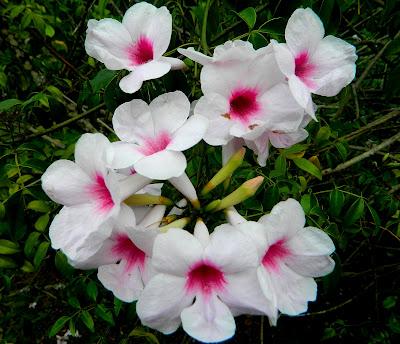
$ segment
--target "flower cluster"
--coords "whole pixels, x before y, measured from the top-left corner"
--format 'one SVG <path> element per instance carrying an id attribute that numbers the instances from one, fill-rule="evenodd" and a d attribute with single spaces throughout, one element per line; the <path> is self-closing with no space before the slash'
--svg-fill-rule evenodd
<path id="1" fill-rule="evenodd" d="M 160 95 L 149 104 L 138 98 L 118 106 L 112 120 L 114 130 L 120 141 L 110 142 L 103 134 L 84 134 L 75 145 L 75 161 L 61 160 L 54 162 L 42 176 L 42 187 L 50 198 L 63 206 L 52 222 L 49 233 L 53 249 L 62 249 L 72 266 L 82 269 L 98 269 L 99 281 L 117 297 L 126 302 L 137 301 L 137 313 L 143 324 L 167 334 L 174 332 L 180 326 L 195 339 L 205 342 L 218 342 L 232 337 L 235 332 L 234 316 L 242 314 L 267 315 L 272 326 L 276 324 L 279 313 L 295 315 L 306 311 L 308 302 L 316 299 L 317 287 L 314 277 L 324 276 L 333 270 L 334 262 L 330 257 L 335 248 L 329 236 L 316 227 L 305 227 L 305 214 L 299 203 L 293 199 L 280 202 L 257 222 L 247 221 L 232 207 L 255 193 L 262 181 L 262 176 L 250 180 L 221 200 L 216 200 L 202 208 L 196 191 L 185 172 L 187 161 L 183 152 L 202 140 L 211 145 L 222 146 L 223 167 L 200 192 L 204 196 L 219 184 L 227 181 L 243 159 L 246 146 L 254 152 L 260 165 L 265 166 L 270 143 L 277 148 L 288 147 L 305 139 L 308 134 L 304 128 L 316 114 L 311 94 L 334 96 L 355 77 L 355 47 L 333 36 L 324 36 L 323 25 L 315 13 L 309 8 L 296 10 L 289 19 L 285 33 L 286 43 L 271 42 L 267 47 L 256 50 L 248 41 L 229 41 L 215 48 L 213 56 L 209 57 L 191 48 L 177 51 L 203 66 L 200 77 L 203 96 L 192 104 L 180 90 Z M 172 29 L 172 18 L 166 7 L 157 8 L 143 1 L 134 5 L 126 12 L 121 23 L 113 19 L 89 20 L 85 45 L 87 53 L 113 70 L 127 69 L 130 73 L 122 78 L 119 85 L 124 92 L 135 93 L 144 81 L 161 77 L 171 69 L 183 68 L 182 60 L 163 56 L 169 45 Z M 167 208 L 174 204 L 171 200 L 160 195 L 163 185 L 153 180 L 168 181 L 185 197 L 166 214 Z M 226 222 L 210 231 L 198 215 L 225 210 Z M 182 229 L 194 219 L 193 231 Z"/>

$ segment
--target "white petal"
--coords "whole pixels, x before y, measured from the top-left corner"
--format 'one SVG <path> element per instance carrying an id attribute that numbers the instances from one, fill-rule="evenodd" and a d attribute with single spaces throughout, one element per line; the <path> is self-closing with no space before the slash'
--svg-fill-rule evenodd
<path id="1" fill-rule="evenodd" d="M 106 153 L 106 158 L 108 166 L 115 169 L 120 169 L 127 168 L 132 166 L 140 159 L 145 156 L 140 152 L 139 146 L 135 144 L 120 141 L 111 143 Z"/>
<path id="2" fill-rule="evenodd" d="M 225 214 L 228 221 L 231 225 L 235 226 L 242 223 L 246 222 L 247 220 L 238 213 L 236 209 L 232 206 L 233 207 L 230 207 L 225 210 Z"/>
<path id="3" fill-rule="evenodd" d="M 184 93 L 180 91 L 176 91 L 163 94 L 154 99 L 150 104 L 150 107 L 154 123 L 156 133 L 160 133 L 161 131 L 165 131 L 170 134 L 174 133 L 179 128 L 185 123 L 189 115 L 190 107 L 190 102 Z"/>
<path id="4" fill-rule="evenodd" d="M 95 134 L 87 133 L 82 135 L 75 145 L 75 161 L 80 168 L 84 171 L 91 177 L 95 176 L 98 173 L 105 176 L 107 170 L 106 167 L 105 158 L 106 152 L 110 144 L 107 138 L 102 134 L 97 133 Z"/>
<path id="5" fill-rule="evenodd" d="M 277 148 L 284 148 L 291 147 L 291 146 L 304 140 L 308 137 L 308 132 L 301 128 L 298 131 L 285 133 L 274 132 L 270 132 L 269 135 L 269 139 L 272 145 Z"/>
<path id="6" fill-rule="evenodd" d="M 295 10 L 289 19 L 285 31 L 285 38 L 288 45 L 294 55 L 305 51 L 311 54 L 314 52 L 317 46 L 324 36 L 324 29 L 323 24 L 319 18 L 310 8 L 303 9 L 299 9 Z"/>
<path id="7" fill-rule="evenodd" d="M 132 42 L 129 32 L 126 29 L 121 23 L 113 19 L 107 18 L 99 21 L 93 20 L 89 20 L 85 45 L 86 52 L 92 57 L 104 63 L 107 69 L 114 70 L 126 69 L 130 63 L 126 50 Z"/>
<path id="8" fill-rule="evenodd" d="M 264 255 L 269 244 L 267 234 L 265 229 L 265 225 L 257 222 L 251 221 L 246 221 L 235 225 L 235 228 L 242 232 L 245 236 L 247 238 L 251 240 L 254 246 L 253 251 L 257 253 L 258 258 L 257 260 L 259 264 L 264 256 Z"/>
<path id="9" fill-rule="evenodd" d="M 90 178 L 82 170 L 76 163 L 68 160 L 58 160 L 51 164 L 46 170 L 41 179 L 43 189 L 50 198 L 57 203 L 69 206 L 89 202 L 91 198 L 87 189 L 91 182 Z"/>
<path id="10" fill-rule="evenodd" d="M 280 202 L 274 206 L 270 213 L 261 217 L 258 222 L 268 227 L 267 233 L 269 241 L 271 244 L 283 237 L 290 238 L 296 235 L 299 231 L 303 229 L 305 222 L 305 215 L 300 203 L 293 199 L 288 199 L 288 200 Z"/>
<path id="11" fill-rule="evenodd" d="M 307 303 L 310 301 L 315 301 L 317 293 L 317 285 L 313 278 L 300 276 L 282 263 L 279 272 L 273 274 L 271 277 L 273 288 L 277 296 L 277 302 L 279 310 L 283 313 L 290 315 L 297 315 L 306 311 L 307 309 Z"/>
<path id="12" fill-rule="evenodd" d="M 171 274 L 177 276 L 185 277 L 189 267 L 202 258 L 203 248 L 198 239 L 188 232 L 182 229 L 170 228 L 167 233 L 162 233 L 156 237 L 153 249 L 153 265 L 156 270 L 162 273 Z"/>
<path id="13" fill-rule="evenodd" d="M 133 269 L 127 269 L 125 261 L 121 261 L 119 264 L 115 264 L 105 265 L 99 267 L 97 276 L 100 281 L 106 289 L 110 290 L 116 297 L 125 302 L 132 302 L 137 300 L 142 291 L 144 286 L 142 281 L 141 274 L 138 267 L 134 267 Z"/>
<path id="14" fill-rule="evenodd" d="M 246 145 L 257 155 L 257 161 L 261 167 L 267 166 L 266 165 L 266 161 L 269 155 L 269 132 L 265 131 L 262 135 L 253 140 L 245 140 Z"/>
<path id="15" fill-rule="evenodd" d="M 152 180 L 137 173 L 134 174 L 129 176 L 128 176 L 119 182 L 120 192 L 120 200 L 124 200 L 131 195 L 138 192 L 151 182 Z"/>
<path id="16" fill-rule="evenodd" d="M 288 44 L 280 43 L 274 40 L 271 40 L 271 45 L 273 48 L 277 64 L 284 75 L 288 76 L 293 75 L 295 72 L 295 59 L 292 53 L 289 49 L 287 45 Z"/>
<path id="17" fill-rule="evenodd" d="M 133 93 L 139 90 L 143 83 L 143 81 L 149 80 L 156 79 L 168 73 L 171 68 L 170 64 L 163 62 L 153 60 L 142 65 L 136 66 L 132 72 L 120 80 L 119 86 L 123 92 L 128 93 Z"/>
<path id="18" fill-rule="evenodd" d="M 172 178 L 169 179 L 169 182 L 184 196 L 192 202 L 193 201 L 198 200 L 198 197 L 195 189 L 192 183 L 186 173 L 184 173 L 178 177 Z"/>
<path id="19" fill-rule="evenodd" d="M 305 256 L 293 255 L 285 259 L 285 264 L 287 265 L 294 271 L 300 275 L 308 277 L 321 277 L 326 275 L 332 272 L 334 268 L 335 264 L 334 260 L 328 256 Z"/>
<path id="20" fill-rule="evenodd" d="M 293 75 L 289 77 L 288 84 L 291 92 L 293 96 L 300 106 L 316 121 L 315 112 L 311 96 L 311 91 L 297 76 Z"/>
<path id="21" fill-rule="evenodd" d="M 193 297 L 186 294 L 185 287 L 186 282 L 184 278 L 166 274 L 157 274 L 149 281 L 142 293 L 137 303 L 136 308 L 137 313 L 143 325 L 156 329 L 166 334 L 174 332 L 180 326 L 180 316 L 183 309 L 192 303 Z"/>
<path id="22" fill-rule="evenodd" d="M 215 228 L 214 232 L 210 236 L 210 243 L 206 248 L 203 256 L 214 263 L 226 273 L 230 274 L 240 272 L 258 265 L 258 256 L 256 248 L 252 241 L 240 231 L 233 226 L 227 224 L 223 224 Z"/>
<path id="23" fill-rule="evenodd" d="M 140 99 L 134 99 L 129 102 L 126 102 L 117 107 L 114 113 L 112 120 L 113 127 L 116 134 L 120 140 L 127 142 L 141 143 L 143 136 L 154 136 L 154 128 L 149 106 L 147 103 Z"/>
<path id="24" fill-rule="evenodd" d="M 139 248 L 144 252 L 145 252 L 147 256 L 151 257 L 153 254 L 154 239 L 160 234 L 159 228 L 147 228 L 138 226 L 134 228 L 130 228 L 127 232 L 129 237 L 135 244 Z"/>
<path id="25" fill-rule="evenodd" d="M 154 57 L 160 57 L 167 49 L 169 45 L 172 31 L 172 17 L 165 5 L 159 8 L 145 2 L 141 2 L 130 7 L 125 14 L 122 21 L 123 24 L 131 34 L 133 41 L 136 41 L 142 34 L 151 40 L 153 44 L 154 53 Z"/>
<path id="26" fill-rule="evenodd" d="M 278 297 L 277 293 L 276 293 L 274 285 L 272 281 L 273 276 L 265 269 L 263 265 L 260 265 L 257 269 L 257 274 L 258 284 L 266 300 L 267 304 L 269 304 L 271 309 L 271 313 L 270 322 L 273 326 L 276 326 L 277 319 L 278 303 L 277 297 Z"/>
<path id="27" fill-rule="evenodd" d="M 255 50 L 252 44 L 249 41 L 235 40 L 233 41 L 228 41 L 223 44 L 216 47 L 213 54 L 214 61 L 221 64 L 236 60 L 243 61 L 247 61 L 258 56 L 258 51 Z"/>
<path id="28" fill-rule="evenodd" d="M 205 55 L 197 51 L 195 51 L 193 47 L 190 47 L 186 49 L 180 48 L 177 49 L 179 53 L 187 57 L 193 61 L 198 63 L 202 65 L 205 65 L 213 62 L 213 58 Z"/>
<path id="29" fill-rule="evenodd" d="M 330 238 L 326 233 L 319 229 L 314 227 L 306 227 L 298 230 L 295 236 L 291 237 L 287 242 L 287 245 L 290 250 L 292 254 L 296 255 L 313 256 L 327 255 L 331 254 L 335 250 L 335 246 Z"/>
<path id="30" fill-rule="evenodd" d="M 171 70 L 180 70 L 185 69 L 187 68 L 184 62 L 181 60 L 177 58 L 167 57 L 163 56 L 161 57 L 160 57 L 159 61 L 167 63 L 171 65 Z"/>
<path id="31" fill-rule="evenodd" d="M 246 314 L 259 315 L 266 315 L 273 318 L 277 318 L 277 309 L 264 295 L 260 287 L 257 275 L 256 269 L 250 269 L 246 271 L 238 274 L 227 275 L 225 278 L 228 284 L 225 292 L 220 295 L 221 300 L 232 310 L 234 310 L 234 315 Z"/>
<path id="32" fill-rule="evenodd" d="M 312 92 L 324 96 L 334 96 L 339 93 L 341 89 L 348 85 L 354 78 L 356 69 L 355 62 L 357 58 L 355 51 L 355 47 L 341 39 L 331 36 L 327 36 L 319 44 L 314 54 L 311 58 L 311 62 L 316 66 L 316 70 L 312 79 L 318 88 Z"/>
<path id="33" fill-rule="evenodd" d="M 183 329 L 192 337 L 197 340 L 207 343 L 213 343 L 227 340 L 233 336 L 236 328 L 234 319 L 228 307 L 220 301 L 216 295 L 212 295 L 208 300 L 204 299 L 200 296 L 197 296 L 194 304 L 190 307 L 184 309 L 181 314 L 182 324 Z"/>
<path id="34" fill-rule="evenodd" d="M 135 170 L 140 174 L 149 178 L 163 180 L 168 179 L 174 177 L 178 177 L 183 174 L 187 164 L 186 159 L 183 153 L 165 150 L 163 150 L 149 156 L 147 156 L 138 161 L 134 166 Z"/>
<path id="35" fill-rule="evenodd" d="M 97 252 L 103 243 L 111 234 L 112 228 L 110 221 L 100 214 L 98 214 L 93 205 L 87 204 L 71 207 L 63 207 L 59 213 L 55 217 L 49 228 L 49 234 L 53 249 L 60 249 L 72 260 L 78 262 L 82 260 L 86 260 Z"/>
<path id="36" fill-rule="evenodd" d="M 192 147 L 200 141 L 203 137 L 207 129 L 209 123 L 208 119 L 202 116 L 198 115 L 190 116 L 187 121 L 174 133 L 171 141 L 166 148 L 169 150 L 178 151 L 182 151 Z"/>
<path id="37" fill-rule="evenodd" d="M 160 224 L 161 221 L 164 216 L 166 208 L 166 206 L 162 205 L 156 205 L 150 209 L 138 225 L 138 226 L 148 228 L 157 228 Z"/>
<path id="38" fill-rule="evenodd" d="M 197 238 L 204 248 L 210 243 L 210 236 L 207 228 L 202 219 L 198 218 L 194 229 L 194 236 Z"/>

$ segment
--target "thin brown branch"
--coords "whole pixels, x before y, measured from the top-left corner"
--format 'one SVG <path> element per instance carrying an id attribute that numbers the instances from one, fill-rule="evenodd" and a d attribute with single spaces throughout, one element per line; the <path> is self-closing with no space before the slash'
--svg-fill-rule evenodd
<path id="1" fill-rule="evenodd" d="M 345 162 L 340 164 L 333 169 L 331 168 L 326 169 L 322 171 L 322 175 L 327 175 L 339 172 L 365 159 L 373 155 L 377 152 L 399 140 L 400 140 L 400 132 L 395 135 L 384 141 L 380 144 L 365 152 Z"/>

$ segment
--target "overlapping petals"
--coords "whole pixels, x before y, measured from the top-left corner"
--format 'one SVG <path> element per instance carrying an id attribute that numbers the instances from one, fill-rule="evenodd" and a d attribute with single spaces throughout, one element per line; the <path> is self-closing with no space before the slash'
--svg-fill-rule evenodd
<path id="1" fill-rule="evenodd" d="M 180 91 L 160 95 L 148 105 L 143 100 L 135 99 L 118 107 L 114 113 L 113 122 L 114 129 L 117 135 L 122 141 L 114 143 L 108 153 L 108 160 L 111 167 L 118 168 L 133 167 L 137 173 L 152 179 L 167 179 L 181 176 L 186 168 L 186 159 L 182 151 L 191 147 L 201 140 L 208 125 L 207 119 L 202 116 L 189 116 L 190 104 L 186 96 Z"/>
<path id="2" fill-rule="evenodd" d="M 121 212 L 133 212 L 130 208 L 121 203 L 129 193 L 133 193 L 148 184 L 150 180 L 141 176 L 135 176 L 125 177 L 122 184 L 116 173 L 106 167 L 104 157 L 110 144 L 107 138 L 101 134 L 83 134 L 76 144 L 75 153 L 75 162 L 64 160 L 53 162 L 42 176 L 42 188 L 51 199 L 64 206 L 51 223 L 49 233 L 53 248 L 62 250 L 69 259 L 77 261 L 86 259 L 96 252 L 106 238 L 111 234 L 113 226 L 116 220 L 121 220 Z"/>
<path id="3" fill-rule="evenodd" d="M 202 221 L 198 221 L 195 228 L 194 235 L 179 229 L 170 229 L 167 233 L 157 236 L 153 250 L 153 264 L 155 271 L 155 275 L 146 286 L 137 304 L 137 311 L 142 323 L 165 333 L 170 333 L 176 330 L 182 321 L 183 330 L 196 339 L 205 342 L 219 342 L 232 337 L 235 331 L 235 324 L 231 308 L 235 310 L 237 315 L 244 310 L 263 308 L 263 312 L 268 312 L 268 304 L 263 302 L 262 293 L 248 295 L 248 285 L 256 278 L 255 269 L 257 262 L 257 256 L 252 243 L 247 237 L 230 225 L 224 225 L 217 227 L 211 235 Z"/>
<path id="4" fill-rule="evenodd" d="M 272 43 L 276 56 L 276 60 L 281 70 L 288 79 L 288 83 L 291 91 L 297 102 L 315 119 L 314 108 L 312 105 L 311 93 L 326 96 L 333 96 L 339 93 L 341 89 L 347 85 L 354 79 L 355 73 L 355 62 L 357 58 L 354 46 L 340 39 L 333 36 L 328 36 L 324 37 L 324 28 L 320 18 L 309 8 L 304 9 L 297 9 L 289 19 L 285 32 L 286 43 L 279 43 L 273 40 Z"/>
<path id="5" fill-rule="evenodd" d="M 158 8 L 145 2 L 141 2 L 132 6 L 125 14 L 121 22 L 113 19 L 89 20 L 85 45 L 86 52 L 91 56 L 104 63 L 109 70 L 118 70 L 125 69 L 131 72 L 120 80 L 120 88 L 127 93 L 133 93 L 140 89 L 143 81 L 159 78 L 167 73 L 171 69 L 183 68 L 184 64 L 178 59 L 162 56 L 168 48 L 172 31 L 172 16 L 165 6 Z"/>

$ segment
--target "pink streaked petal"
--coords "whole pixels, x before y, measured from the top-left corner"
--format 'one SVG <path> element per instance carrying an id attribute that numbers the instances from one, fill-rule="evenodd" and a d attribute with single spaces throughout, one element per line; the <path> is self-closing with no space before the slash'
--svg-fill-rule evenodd
<path id="1" fill-rule="evenodd" d="M 261 109 L 261 105 L 258 101 L 258 92 L 256 88 L 245 87 L 241 87 L 233 90 L 230 96 L 229 101 L 230 107 L 228 116 L 232 119 L 240 122 L 244 125 L 248 125 L 251 120 L 255 118 Z"/>
<path id="2" fill-rule="evenodd" d="M 136 42 L 129 46 L 126 50 L 126 52 L 130 61 L 133 66 L 141 65 L 153 60 L 154 56 L 153 49 L 153 44 L 151 40 L 144 35 L 138 37 Z"/>
<path id="3" fill-rule="evenodd" d="M 207 260 L 200 260 L 194 264 L 190 267 L 186 277 L 186 283 L 185 288 L 189 294 L 201 294 L 207 299 L 212 293 L 224 291 L 223 290 L 226 284 L 225 277 L 223 271 L 212 262 Z"/>
<path id="4" fill-rule="evenodd" d="M 103 175 L 99 172 L 96 172 L 93 183 L 87 188 L 90 194 L 96 205 L 96 207 L 100 212 L 105 213 L 109 212 L 114 206 L 114 202 L 111 194 L 109 190 L 106 185 Z"/>
<path id="5" fill-rule="evenodd" d="M 263 265 L 267 270 L 278 271 L 281 263 L 291 254 L 290 251 L 286 245 L 286 239 L 281 239 L 269 246 L 264 255 L 262 262 Z"/>
<path id="6" fill-rule="evenodd" d="M 140 151 L 140 145 L 119 141 L 111 144 L 107 150 L 106 155 L 106 160 L 109 167 L 116 169 L 121 169 L 131 167 L 132 169 L 133 164 L 144 156 Z"/>
<path id="7" fill-rule="evenodd" d="M 295 60 L 295 75 L 301 79 L 305 85 L 311 89 L 315 89 L 317 87 L 315 83 L 312 79 L 313 76 L 316 69 L 316 67 L 310 60 L 310 59 L 309 55 L 307 51 L 304 51 L 296 55 Z"/>
<path id="8" fill-rule="evenodd" d="M 144 138 L 140 148 L 138 149 L 143 155 L 148 156 L 161 151 L 165 149 L 169 144 L 171 141 L 171 137 L 169 133 L 165 131 L 162 131 L 159 133 L 154 137 L 150 137 Z"/>
<path id="9" fill-rule="evenodd" d="M 136 267 L 143 269 L 145 264 L 146 256 L 144 252 L 136 246 L 134 242 L 130 239 L 128 235 L 124 233 L 118 233 L 114 240 L 114 244 L 112 248 L 112 253 L 117 257 L 122 260 L 126 262 L 125 269 L 130 270 Z"/>

